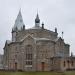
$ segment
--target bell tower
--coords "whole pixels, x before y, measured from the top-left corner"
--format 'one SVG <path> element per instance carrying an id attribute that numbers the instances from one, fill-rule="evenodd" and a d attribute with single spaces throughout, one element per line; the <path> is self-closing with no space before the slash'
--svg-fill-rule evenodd
<path id="1" fill-rule="evenodd" d="M 24 30 L 25 26 L 22 18 L 21 9 L 20 9 L 17 17 L 15 21 L 14 27 L 12 29 L 12 41 L 15 42 L 16 40 L 16 35 L 17 31 L 19 31 Z"/>

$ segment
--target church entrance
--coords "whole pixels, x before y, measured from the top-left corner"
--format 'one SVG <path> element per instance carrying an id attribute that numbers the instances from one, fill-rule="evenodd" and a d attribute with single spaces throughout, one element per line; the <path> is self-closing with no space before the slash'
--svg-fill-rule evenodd
<path id="1" fill-rule="evenodd" d="M 41 70 L 44 71 L 45 67 L 45 62 L 41 62 Z"/>
<path id="2" fill-rule="evenodd" d="M 17 70 L 17 63 L 15 63 L 15 70 Z"/>

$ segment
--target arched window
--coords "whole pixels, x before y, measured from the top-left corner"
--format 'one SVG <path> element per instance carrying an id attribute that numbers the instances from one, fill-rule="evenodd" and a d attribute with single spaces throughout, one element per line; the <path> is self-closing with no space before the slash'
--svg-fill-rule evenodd
<path id="1" fill-rule="evenodd" d="M 31 45 L 27 45 L 26 48 L 26 54 L 32 54 L 33 47 Z"/>
<path id="2" fill-rule="evenodd" d="M 32 54 L 26 54 L 26 59 L 28 60 L 32 60 Z"/>
<path id="3" fill-rule="evenodd" d="M 33 52 L 33 47 L 31 45 L 27 45 L 26 48 L 26 53 L 25 51 L 26 55 L 26 65 L 32 65 Z"/>

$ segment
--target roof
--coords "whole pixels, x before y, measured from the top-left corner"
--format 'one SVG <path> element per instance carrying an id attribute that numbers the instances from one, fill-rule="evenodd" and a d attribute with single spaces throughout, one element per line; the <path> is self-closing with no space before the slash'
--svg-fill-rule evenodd
<path id="1" fill-rule="evenodd" d="M 55 42 L 59 40 L 60 37 L 56 37 L 58 38 L 54 39 Z"/>
<path id="2" fill-rule="evenodd" d="M 31 28 L 29 29 L 43 29 L 39 26 L 35 26 Z"/>
<path id="3" fill-rule="evenodd" d="M 20 10 L 16 19 L 15 22 L 13 29 L 14 31 L 17 27 L 18 30 L 21 30 L 22 29 L 24 25 L 22 17 L 21 10 Z"/>
<path id="4" fill-rule="evenodd" d="M 61 37 L 58 37 L 54 40 L 55 42 L 58 41 L 59 39 L 63 40 Z"/>
<path id="5" fill-rule="evenodd" d="M 48 40 L 49 41 L 51 39 L 45 38 L 33 38 L 37 41 L 38 40 Z"/>

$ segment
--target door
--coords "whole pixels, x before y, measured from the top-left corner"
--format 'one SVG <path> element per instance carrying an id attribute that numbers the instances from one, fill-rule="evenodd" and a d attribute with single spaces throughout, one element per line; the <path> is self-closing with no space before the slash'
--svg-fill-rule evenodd
<path id="1" fill-rule="evenodd" d="M 17 70 L 17 63 L 15 63 L 15 70 Z"/>
<path id="2" fill-rule="evenodd" d="M 45 68 L 45 62 L 41 62 L 41 68 L 43 72 Z"/>

